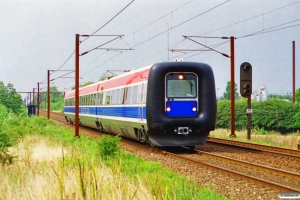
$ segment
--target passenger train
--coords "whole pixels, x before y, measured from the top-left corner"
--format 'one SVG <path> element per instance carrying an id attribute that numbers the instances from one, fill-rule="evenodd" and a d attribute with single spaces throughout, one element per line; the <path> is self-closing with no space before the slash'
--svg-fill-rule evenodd
<path id="1" fill-rule="evenodd" d="M 103 132 L 107 132 L 136 140 L 140 142 L 149 144 L 151 146 L 186 146 L 191 147 L 204 144 L 210 131 L 215 130 L 217 108 L 214 75 L 210 66 L 204 63 L 190 62 L 163 62 L 128 72 L 124 74 L 80 88 L 79 89 L 79 124 L 85 126 L 96 128 Z M 71 123 L 74 123 L 75 113 L 75 90 L 65 93 L 64 102 L 64 112 L 66 120 Z"/>

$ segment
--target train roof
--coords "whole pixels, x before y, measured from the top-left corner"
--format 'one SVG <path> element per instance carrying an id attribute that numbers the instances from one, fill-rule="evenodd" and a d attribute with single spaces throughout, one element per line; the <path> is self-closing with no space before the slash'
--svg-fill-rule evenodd
<path id="1" fill-rule="evenodd" d="M 148 77 L 149 71 L 152 65 L 151 65 L 137 69 L 131 71 L 111 78 L 106 80 L 100 81 L 84 87 L 79 88 L 79 95 L 94 93 L 104 90 L 120 86 L 127 85 L 134 83 L 140 82 L 146 80 L 148 80 Z M 66 92 L 65 94 L 65 98 L 72 97 L 76 96 L 75 95 L 75 88 L 74 90 Z"/>

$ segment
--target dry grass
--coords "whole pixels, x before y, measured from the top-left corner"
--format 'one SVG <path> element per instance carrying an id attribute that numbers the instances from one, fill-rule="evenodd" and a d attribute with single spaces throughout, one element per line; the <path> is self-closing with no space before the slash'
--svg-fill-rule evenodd
<path id="1" fill-rule="evenodd" d="M 236 140 L 241 141 L 267 145 L 285 148 L 293 149 L 297 149 L 297 146 L 300 141 L 300 135 L 299 133 L 295 133 L 286 135 L 283 135 L 279 133 L 267 133 L 263 132 L 263 133 L 260 132 L 255 130 L 251 130 L 251 140 L 247 140 L 247 130 L 239 131 L 235 131 L 235 133 L 237 137 L 236 138 L 232 138 L 229 136 L 231 132 L 229 131 L 231 130 L 223 129 L 217 129 L 214 131 L 210 132 L 210 136 L 213 137 Z"/>
<path id="2" fill-rule="evenodd" d="M 135 183 L 123 175 L 116 169 L 112 169 L 108 168 L 101 163 L 96 168 L 92 160 L 85 161 L 78 159 L 78 154 L 75 158 L 79 160 L 72 160 L 73 155 L 71 155 L 72 150 L 66 150 L 62 147 L 50 143 L 40 136 L 27 135 L 19 144 L 16 148 L 9 150 L 18 152 L 19 157 L 15 164 L 7 166 L 0 167 L 1 186 L 0 189 L 0 199 L 77 199 L 139 199 L 152 199 L 151 194 L 137 176 Z M 76 164 L 71 167 L 66 167 L 63 163 L 65 159 Z"/>

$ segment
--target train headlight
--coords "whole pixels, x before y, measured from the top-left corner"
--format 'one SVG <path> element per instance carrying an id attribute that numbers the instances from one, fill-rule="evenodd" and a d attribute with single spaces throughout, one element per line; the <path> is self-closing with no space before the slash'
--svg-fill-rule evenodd
<path id="1" fill-rule="evenodd" d="M 196 104 L 193 104 L 192 111 L 196 112 L 197 111 Z"/>
<path id="2" fill-rule="evenodd" d="M 178 79 L 179 77 L 179 80 L 182 80 L 184 78 L 183 75 L 179 75 Z"/>
<path id="3" fill-rule="evenodd" d="M 167 112 L 171 111 L 170 104 L 167 104 L 166 110 Z"/>

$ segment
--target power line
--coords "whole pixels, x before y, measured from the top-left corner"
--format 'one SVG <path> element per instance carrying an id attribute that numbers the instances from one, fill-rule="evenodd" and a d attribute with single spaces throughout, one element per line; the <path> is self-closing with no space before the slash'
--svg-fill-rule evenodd
<path id="1" fill-rule="evenodd" d="M 160 35 L 161 35 L 174 28 L 176 28 L 196 18 L 208 12 L 217 8 L 230 1 L 231 0 L 228 0 L 211 8 L 191 18 L 181 23 L 176 25 L 176 26 L 169 28 L 167 30 L 160 33 L 146 40 L 131 47 L 132 48 L 136 47 L 155 38 L 159 36 Z M 108 60 L 96 67 L 89 71 L 89 72 L 85 73 L 86 74 L 90 72 L 106 63 L 110 60 L 111 60 L 120 55 L 120 54 L 117 55 L 112 57 Z M 180 8 L 186 5 L 191 2 L 191 1 L 187 3 L 180 7 Z M 179 9 L 178 7 L 175 11 Z M 146 27 L 145 25 L 144 27 Z"/>
<path id="2" fill-rule="evenodd" d="M 135 31 L 131 32 L 130 34 L 126 34 L 126 36 L 121 38 L 123 39 L 143 29 L 156 22 L 169 15 L 170 14 L 171 14 L 182 8 L 187 5 L 193 1 L 195 0 L 192 0 L 180 6 L 174 10 L 167 14 L 161 17 L 160 17 L 157 19 L 144 26 L 140 28 Z M 102 55 L 103 57 L 104 53 L 102 54 L 98 57 L 92 61 L 88 64 L 86 66 L 90 64 L 101 57 Z M 117 41 L 114 45 L 110 46 L 112 47 L 118 43 L 120 41 Z M 126 45 L 130 48 L 128 44 Z"/>
<path id="3" fill-rule="evenodd" d="M 155 38 L 167 32 L 184 24 L 200 16 L 217 8 L 230 1 L 231 0 L 228 0 L 211 8 L 191 18 L 181 23 L 180 23 L 173 27 L 169 28 L 166 30 L 148 39 L 137 44 L 132 47 L 134 47 L 138 46 Z"/>
<path id="4" fill-rule="evenodd" d="M 208 33 L 224 28 L 241 23 L 261 16 L 267 14 L 271 13 L 289 6 L 299 3 L 300 1 L 293 3 L 267 12 L 250 18 L 237 22 L 233 24 L 229 25 L 207 32 Z M 144 43 L 156 37 L 165 33 L 170 30 L 179 26 L 193 19 L 193 18 L 190 19 L 185 21 L 180 24 L 176 25 L 176 26 L 169 29 L 157 35 L 142 42 L 138 44 L 133 46 L 134 47 L 135 47 Z M 298 26 L 299 25 L 295 25 L 291 26 L 285 27 L 278 29 L 266 31 L 269 29 L 267 29 L 263 31 L 255 32 L 255 35 L 271 32 L 274 31 L 289 28 L 294 26 Z M 88 72 L 86 74 L 101 66 L 111 60 L 120 55 L 121 54 L 119 54 L 112 57 L 108 60 L 98 66 L 94 68 Z M 150 25 L 168 15 L 168 14 L 160 18 L 149 24 L 148 24 L 140 29 L 136 30 L 138 31 Z M 188 58 L 192 57 L 199 54 L 199 53 L 196 54 L 186 58 Z M 195 18 L 199 16 L 204 13 L 202 13 L 197 16 L 193 17 Z M 125 36 L 128 36 L 136 32 L 136 31 L 132 33 Z M 150 57 L 152 57 L 154 55 L 158 54 L 158 53 L 151 55 Z M 143 60 L 149 58 L 148 56 L 147 58 L 141 59 Z M 239 38 L 245 37 L 247 36 L 242 36 Z M 185 4 L 185 5 L 191 2 L 191 1 Z M 228 2 L 229 1 L 223 3 L 223 4 Z M 253 36 L 255 36 L 254 35 L 250 35 Z M 249 37 L 248 35 L 247 37 Z M 139 60 L 138 62 L 140 62 Z"/>
<path id="5" fill-rule="evenodd" d="M 82 42 L 86 40 L 92 36 L 104 27 L 109 23 L 121 13 L 135 1 L 133 0 L 128 4 L 120 11 L 107 22 L 94 32 L 82 41 Z"/>
<path id="6" fill-rule="evenodd" d="M 195 0 L 192 0 L 188 2 L 177 8 L 169 13 L 164 15 L 165 16 L 160 17 L 157 19 L 144 26 L 143 27 L 138 29 L 139 30 L 134 31 L 131 33 L 126 36 L 128 36 L 133 34 L 149 26 L 165 17 L 173 13 L 174 12 L 175 12 L 180 9 L 187 5 L 193 1 Z"/>
<path id="7" fill-rule="evenodd" d="M 274 28 L 282 26 L 288 24 L 295 22 L 300 20 L 300 19 L 296 19 L 298 20 L 295 20 L 288 22 L 266 29 L 252 33 L 242 36 L 236 38 L 242 38 L 254 36 L 267 33 L 281 30 L 294 27 L 297 26 L 299 26 L 300 24 L 293 25 L 289 26 L 276 29 L 274 29 Z"/>
<path id="8" fill-rule="evenodd" d="M 214 48 L 215 48 L 223 45 L 229 42 L 229 41 L 230 40 L 226 41 L 220 43 L 214 44 L 209 47 Z M 183 59 L 187 59 L 198 55 L 206 52 L 204 51 L 200 52 L 198 52 L 192 55 L 187 57 L 183 57 Z M 193 52 L 188 52 L 190 53 L 186 53 L 185 55 L 191 54 Z"/>
<path id="9" fill-rule="evenodd" d="M 235 25 L 249 20 L 265 15 L 271 13 L 282 9 L 298 3 L 300 2 L 300 1 L 298 1 L 293 3 L 280 7 L 275 9 L 264 13 L 259 15 L 257 15 L 253 17 L 242 20 L 243 21 L 236 22 L 232 24 L 228 25 L 212 30 L 205 33 L 200 34 L 200 35 L 209 33 L 219 30 Z"/>
<path id="10" fill-rule="evenodd" d="M 113 17 L 107 22 L 102 26 L 90 35 L 83 40 L 82 42 L 86 40 L 92 36 L 104 27 L 109 23 L 121 13 L 131 4 L 135 1 L 133 0 L 127 5 Z M 75 53 L 76 50 L 75 49 L 72 53 L 63 64 L 63 65 L 60 66 L 54 73 L 62 68 L 70 59 Z M 43 82 L 47 80 L 47 78 L 46 78 Z"/>

